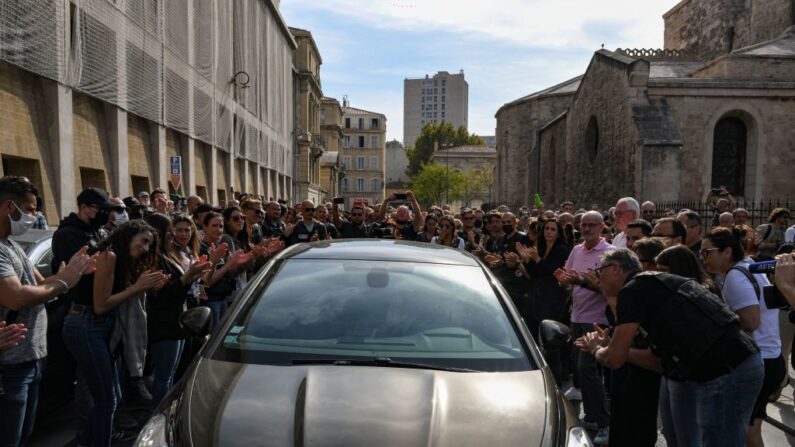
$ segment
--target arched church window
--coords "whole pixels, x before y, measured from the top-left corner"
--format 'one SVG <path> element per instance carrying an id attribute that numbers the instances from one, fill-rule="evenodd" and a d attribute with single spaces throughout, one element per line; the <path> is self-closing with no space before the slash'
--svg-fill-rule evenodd
<path id="1" fill-rule="evenodd" d="M 595 161 L 599 147 L 599 130 L 597 121 L 595 116 L 591 116 L 586 130 L 585 139 L 585 150 L 588 156 L 589 163 L 593 163 Z"/>
<path id="2" fill-rule="evenodd" d="M 744 195 L 747 140 L 747 129 L 745 124 L 741 119 L 734 117 L 727 117 L 720 120 L 715 126 L 714 135 L 712 165 L 712 175 L 711 184 L 713 188 L 725 186 L 732 195 L 739 196 Z"/>

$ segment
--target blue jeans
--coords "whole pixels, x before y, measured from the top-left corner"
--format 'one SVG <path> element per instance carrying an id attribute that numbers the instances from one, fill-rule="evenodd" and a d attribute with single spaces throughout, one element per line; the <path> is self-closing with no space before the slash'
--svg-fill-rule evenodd
<path id="1" fill-rule="evenodd" d="M 663 377 L 661 382 L 659 404 L 660 418 L 662 422 L 662 430 L 668 447 L 701 447 L 701 433 L 698 423 L 698 416 L 696 400 L 696 389 L 698 384 L 694 382 L 681 382 Z"/>
<path id="2" fill-rule="evenodd" d="M 218 325 L 221 319 L 228 309 L 228 304 L 226 300 L 220 300 L 218 301 L 207 301 L 206 306 L 210 308 L 212 312 L 212 324 L 211 329 L 214 330 Z"/>
<path id="3" fill-rule="evenodd" d="M 96 315 L 89 307 L 76 312 L 73 307 L 65 319 L 63 329 L 63 338 L 67 349 L 76 360 L 77 368 L 85 379 L 93 401 L 89 417 L 89 434 L 91 439 L 79 439 L 78 443 L 98 447 L 110 446 L 114 414 L 121 395 L 117 371 L 114 366 L 109 348 L 109 341 L 114 322 L 112 315 Z"/>
<path id="4" fill-rule="evenodd" d="M 150 346 L 150 351 L 154 378 L 152 390 L 152 401 L 154 406 L 157 406 L 169 391 L 172 385 L 175 372 L 183 349 L 185 344 L 185 340 L 163 340 L 154 342 Z"/>
<path id="5" fill-rule="evenodd" d="M 12 365 L 6 365 L 0 366 L 0 372 L 5 393 L 0 399 L 0 441 L 0 447 L 15 447 L 25 444 L 32 432 L 36 413 L 39 389 L 44 363 L 43 359 Z"/>
<path id="6" fill-rule="evenodd" d="M 698 384 L 696 391 L 696 401 L 698 412 L 698 421 L 702 434 L 702 447 L 735 446 L 739 447 L 744 446 L 754 404 L 761 389 L 765 375 L 761 354 L 757 353 L 750 356 L 730 372 L 708 382 Z"/>

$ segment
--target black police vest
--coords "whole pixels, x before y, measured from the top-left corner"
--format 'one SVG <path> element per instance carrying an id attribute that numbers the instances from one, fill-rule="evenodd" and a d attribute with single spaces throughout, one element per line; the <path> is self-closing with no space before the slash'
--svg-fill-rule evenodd
<path id="1" fill-rule="evenodd" d="M 655 320 L 659 322 L 655 331 L 647 334 L 647 339 L 656 355 L 661 358 L 665 376 L 677 380 L 691 380 L 693 367 L 700 364 L 704 356 L 723 336 L 730 325 L 739 325 L 739 318 L 719 298 L 695 280 L 667 273 L 653 272 L 644 272 L 635 276 L 634 281 L 658 281 L 672 292 L 667 302 L 658 310 Z"/>

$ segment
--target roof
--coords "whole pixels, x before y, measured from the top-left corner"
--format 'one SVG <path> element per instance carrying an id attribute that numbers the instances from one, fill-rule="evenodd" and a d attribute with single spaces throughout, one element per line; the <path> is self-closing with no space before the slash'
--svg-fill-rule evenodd
<path id="1" fill-rule="evenodd" d="M 349 107 L 342 107 L 342 111 L 344 115 L 356 116 L 363 115 L 378 115 L 382 117 L 387 118 L 383 114 L 376 112 L 369 111 L 362 109 L 352 107 L 348 106 Z"/>
<path id="2" fill-rule="evenodd" d="M 484 145 L 465 145 L 463 146 L 458 146 L 437 151 L 436 153 L 468 153 L 491 154 L 496 154 L 496 148 Z"/>
<path id="3" fill-rule="evenodd" d="M 333 102 L 339 104 L 339 102 L 336 98 L 324 96 L 320 98 L 322 102 Z"/>
<path id="4" fill-rule="evenodd" d="M 293 27 L 288 27 L 290 31 L 294 37 L 303 37 L 308 39 L 316 54 L 318 58 L 318 62 L 322 65 L 322 57 L 320 53 L 319 49 L 315 41 L 311 32 L 307 30 L 299 28 Z"/>
<path id="5" fill-rule="evenodd" d="M 342 260 L 353 260 L 420 263 L 471 266 L 476 267 L 481 264 L 469 253 L 449 247 L 409 241 L 398 241 L 386 239 L 341 239 L 299 244 L 285 251 L 281 257 L 289 259 L 324 259 L 337 261 Z"/>
<path id="6" fill-rule="evenodd" d="M 522 103 L 535 99 L 548 96 L 574 94 L 577 90 L 584 75 L 580 75 L 576 77 L 563 82 L 548 88 L 528 95 L 504 104 L 497 113 L 505 107 Z"/>
<path id="7" fill-rule="evenodd" d="M 702 62 L 686 61 L 655 60 L 650 62 L 650 67 L 649 78 L 682 78 L 689 77 L 705 64 Z"/>
<path id="8" fill-rule="evenodd" d="M 769 56 L 778 57 L 795 56 L 795 26 L 791 26 L 783 35 L 775 39 L 733 51 L 732 54 L 755 56 Z"/>

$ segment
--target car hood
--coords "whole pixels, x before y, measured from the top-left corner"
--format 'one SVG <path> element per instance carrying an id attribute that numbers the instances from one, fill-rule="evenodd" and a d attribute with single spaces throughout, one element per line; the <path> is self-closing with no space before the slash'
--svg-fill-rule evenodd
<path id="1" fill-rule="evenodd" d="M 485 445 L 516 446 L 540 446 L 544 433 L 547 407 L 543 375 L 541 371 L 488 373 L 465 373 L 385 367 L 316 365 L 284 366 L 250 365 L 202 359 L 187 383 L 180 408 L 181 432 L 196 446 L 367 446 L 378 445 L 401 446 L 481 446 Z"/>

